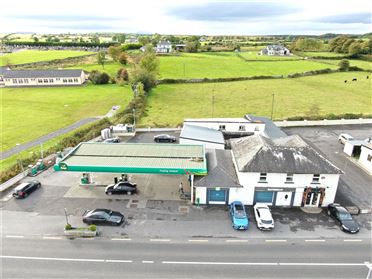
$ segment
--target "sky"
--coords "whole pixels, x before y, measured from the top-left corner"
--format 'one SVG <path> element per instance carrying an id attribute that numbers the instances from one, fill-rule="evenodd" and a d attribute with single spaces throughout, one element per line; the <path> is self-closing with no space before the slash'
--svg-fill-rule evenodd
<path id="1" fill-rule="evenodd" d="M 13 0 L 3 2 L 0 11 L 0 33 L 26 32 L 55 34 L 60 33 L 79 33 L 108 32 L 129 33 L 191 35 L 276 35 L 283 34 L 300 35 L 316 35 L 328 33 L 343 33 L 362 34 L 371 32 L 371 22 L 372 0 L 273 0 L 269 1 L 261 0 L 221 1 L 215 0 L 155 0 L 151 1 L 135 0 L 115 0 L 105 1 L 89 0 L 64 0 L 60 1 L 50 0 Z"/>

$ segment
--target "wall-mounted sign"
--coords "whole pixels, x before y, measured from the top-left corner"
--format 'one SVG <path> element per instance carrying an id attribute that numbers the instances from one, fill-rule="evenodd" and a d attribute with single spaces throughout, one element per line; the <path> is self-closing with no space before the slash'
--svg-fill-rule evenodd
<path id="1" fill-rule="evenodd" d="M 217 191 L 220 191 L 220 187 L 215 187 L 216 192 Z"/>

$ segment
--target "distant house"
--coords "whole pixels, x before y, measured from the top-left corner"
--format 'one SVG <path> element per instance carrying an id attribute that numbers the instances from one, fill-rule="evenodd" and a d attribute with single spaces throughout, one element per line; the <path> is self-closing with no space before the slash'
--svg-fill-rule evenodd
<path id="1" fill-rule="evenodd" d="M 168 53 L 172 52 L 172 44 L 168 41 L 159 41 L 159 42 L 156 47 L 156 52 L 159 53 Z"/>
<path id="2" fill-rule="evenodd" d="M 130 37 L 130 38 L 125 39 L 125 43 L 138 43 L 138 39 L 134 37 Z"/>
<path id="3" fill-rule="evenodd" d="M 5 87 L 31 87 L 35 86 L 39 87 L 46 86 L 66 86 L 81 85 L 88 79 L 83 70 L 79 69 L 53 70 L 8 70 L 0 69 L 0 86 Z"/>
<path id="4" fill-rule="evenodd" d="M 269 45 L 262 49 L 261 51 L 261 55 L 278 56 L 284 56 L 291 55 L 290 50 L 285 47 L 281 45 Z"/>

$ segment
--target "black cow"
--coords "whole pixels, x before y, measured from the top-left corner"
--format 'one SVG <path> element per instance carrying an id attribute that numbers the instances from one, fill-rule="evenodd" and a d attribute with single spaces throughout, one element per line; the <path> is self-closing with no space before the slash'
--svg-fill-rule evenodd
<path id="1" fill-rule="evenodd" d="M 357 81 L 357 78 L 353 78 L 352 81 Z"/>
<path id="2" fill-rule="evenodd" d="M 369 79 L 369 76 L 365 77 L 368 79 Z"/>
<path id="3" fill-rule="evenodd" d="M 344 83 L 347 83 L 347 80 L 345 80 Z"/>

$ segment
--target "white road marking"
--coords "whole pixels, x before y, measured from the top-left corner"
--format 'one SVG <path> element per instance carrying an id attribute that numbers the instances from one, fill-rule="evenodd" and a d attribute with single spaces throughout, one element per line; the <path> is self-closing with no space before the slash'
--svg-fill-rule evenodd
<path id="1" fill-rule="evenodd" d="M 43 236 L 43 239 L 58 240 L 63 239 L 60 237 L 47 236 Z"/>
<path id="2" fill-rule="evenodd" d="M 171 240 L 169 239 L 150 239 L 151 242 L 168 242 Z"/>
<path id="3" fill-rule="evenodd" d="M 268 239 L 270 240 L 265 240 L 265 242 L 287 242 L 287 240 L 273 239 Z"/>
<path id="4" fill-rule="evenodd" d="M 359 239 L 345 239 L 342 241 L 347 242 L 360 242 L 363 240 Z"/>
<path id="5" fill-rule="evenodd" d="M 325 242 L 325 240 L 323 239 L 309 239 L 305 240 L 305 242 Z"/>
<path id="6" fill-rule="evenodd" d="M 75 258 L 60 258 L 42 257 L 38 257 L 20 256 L 8 256 L 0 255 L 0 258 L 13 259 L 35 260 L 56 261 L 66 261 L 85 262 L 103 262 L 106 260 L 102 259 L 93 259 Z"/>
<path id="7" fill-rule="evenodd" d="M 274 262 L 270 263 L 268 262 L 264 263 L 256 262 L 192 262 L 170 261 L 162 261 L 163 264 L 170 264 L 191 265 L 235 265 L 266 266 L 365 266 L 365 264 L 363 263 L 306 263 L 286 263 Z"/>
<path id="8" fill-rule="evenodd" d="M 6 238 L 24 238 L 24 236 L 20 235 L 6 235 Z"/>
<path id="9" fill-rule="evenodd" d="M 202 239 L 192 239 L 187 241 L 191 242 L 207 242 L 210 240 Z"/>
<path id="10" fill-rule="evenodd" d="M 224 242 L 233 243 L 246 243 L 249 241 L 247 240 L 241 240 L 229 239 Z"/>
<path id="11" fill-rule="evenodd" d="M 133 239 L 127 238 L 113 238 L 110 240 L 115 241 L 130 241 Z"/>
<path id="12" fill-rule="evenodd" d="M 134 261 L 130 260 L 105 260 L 105 262 L 114 263 L 131 263 Z"/>
<path id="13" fill-rule="evenodd" d="M 151 263 L 151 264 L 155 262 L 153 261 L 144 261 L 143 259 L 142 263 Z"/>

